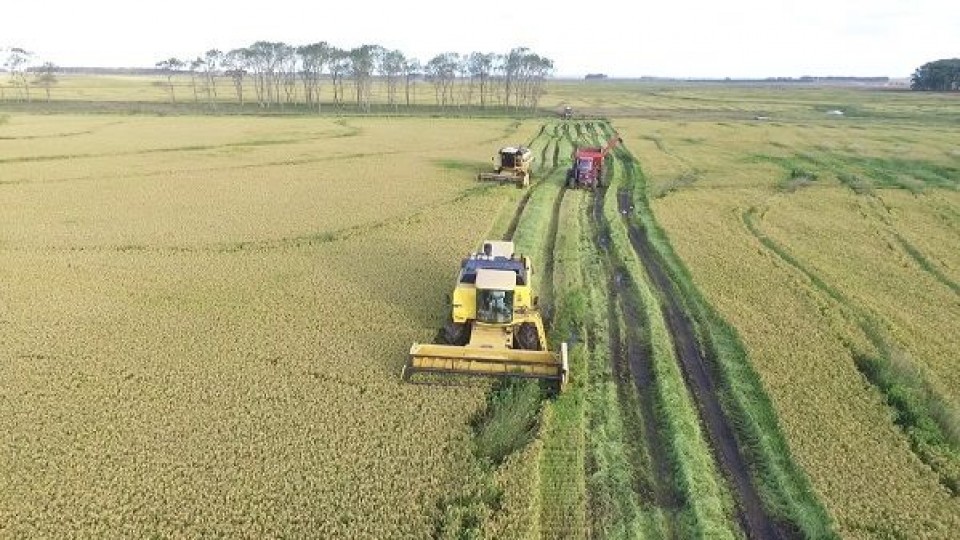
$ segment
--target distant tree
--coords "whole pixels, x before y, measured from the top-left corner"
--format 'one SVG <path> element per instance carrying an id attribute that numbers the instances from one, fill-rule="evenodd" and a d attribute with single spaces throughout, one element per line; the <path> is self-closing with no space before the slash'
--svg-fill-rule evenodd
<path id="1" fill-rule="evenodd" d="M 278 72 L 279 76 L 278 81 L 282 84 L 284 101 L 281 104 L 293 103 L 296 99 L 296 93 L 298 77 L 300 70 L 300 57 L 296 52 L 296 48 L 292 46 L 284 44 L 278 51 Z"/>
<path id="2" fill-rule="evenodd" d="M 203 63 L 205 82 L 205 88 L 208 102 L 211 106 L 215 106 L 215 102 L 218 97 L 216 85 L 217 77 L 223 66 L 224 59 L 224 55 L 219 49 L 211 49 L 206 52 L 203 57 L 204 63 Z"/>
<path id="3" fill-rule="evenodd" d="M 344 93 L 343 82 L 345 75 L 351 70 L 351 60 L 348 52 L 339 48 L 332 48 L 330 52 L 329 70 L 334 91 L 334 101 L 337 106 L 342 105 L 344 100 Z"/>
<path id="4" fill-rule="evenodd" d="M 498 105 L 506 106 L 506 72 L 507 56 L 503 54 L 494 54 L 490 81 L 491 87 L 491 98 L 496 101 Z"/>
<path id="5" fill-rule="evenodd" d="M 927 91 L 955 91 L 960 90 L 960 58 L 944 59 L 927 63 L 917 69 L 912 76 L 911 87 L 914 90 Z"/>
<path id="6" fill-rule="evenodd" d="M 191 85 L 193 92 L 195 103 L 199 103 L 198 89 L 197 84 L 198 73 L 203 69 L 205 63 L 204 58 L 198 57 L 188 63 L 189 72 L 191 80 Z"/>
<path id="7" fill-rule="evenodd" d="M 459 94 L 460 98 L 457 104 L 469 106 L 472 105 L 474 92 L 476 84 L 475 80 L 470 75 L 469 55 L 461 55 L 457 55 L 456 71 L 457 77 L 460 81 L 459 90 Z"/>
<path id="8" fill-rule="evenodd" d="M 522 67 L 518 90 L 518 106 L 524 106 L 535 110 L 541 97 L 545 92 L 544 86 L 546 78 L 553 70 L 553 64 L 552 60 L 531 53 L 525 57 Z"/>
<path id="9" fill-rule="evenodd" d="M 383 48 L 378 45 L 363 45 L 349 51 L 350 65 L 350 72 L 355 84 L 357 107 L 369 112 L 372 89 L 372 78 L 379 60 L 383 53 Z"/>
<path id="10" fill-rule="evenodd" d="M 424 68 L 425 75 L 434 87 L 436 103 L 443 108 L 454 103 L 454 95 L 453 88 L 459 68 L 460 60 L 459 54 L 451 52 L 440 54 L 431 59 Z"/>
<path id="11" fill-rule="evenodd" d="M 25 97 L 28 102 L 31 100 L 30 95 L 30 83 L 26 76 L 26 68 L 29 64 L 33 56 L 31 52 L 19 47 L 14 47 L 9 49 L 8 55 L 4 65 L 10 73 L 11 84 L 17 88 L 21 88 Z"/>
<path id="12" fill-rule="evenodd" d="M 553 63 L 550 59 L 537 55 L 525 47 L 519 47 L 512 50 L 503 59 L 504 85 L 504 105 L 510 106 L 512 97 L 514 107 L 518 109 L 522 107 L 536 108 L 544 89 L 545 78 L 553 71 Z"/>
<path id="13" fill-rule="evenodd" d="M 35 83 L 44 89 L 46 94 L 46 101 L 50 102 L 50 88 L 58 82 L 56 75 L 59 70 L 59 67 L 49 61 L 42 64 L 36 71 Z"/>
<path id="14" fill-rule="evenodd" d="M 468 62 L 469 72 L 472 80 L 476 81 L 479 86 L 479 96 L 481 109 L 485 107 L 487 102 L 487 94 L 489 90 L 489 82 L 493 73 L 495 57 L 496 55 L 492 53 L 485 53 L 475 52 L 470 55 Z"/>
<path id="15" fill-rule="evenodd" d="M 321 110 L 320 88 L 324 70 L 330 61 L 332 48 L 326 41 L 315 43 L 298 47 L 295 51 L 300 58 L 301 74 L 304 91 L 304 100 L 308 106 L 316 106 L 317 112 Z"/>
<path id="16" fill-rule="evenodd" d="M 281 104 L 280 90 L 284 79 L 286 75 L 284 71 L 284 63 L 289 55 L 293 55 L 294 51 L 292 47 L 281 42 L 274 42 L 258 41 L 247 48 L 247 58 L 253 74 L 258 103 L 262 107 L 269 107 L 272 103 Z"/>
<path id="17" fill-rule="evenodd" d="M 403 53 L 399 50 L 390 50 L 383 53 L 379 67 L 381 75 L 385 78 L 387 89 L 387 104 L 396 107 L 398 106 L 397 96 L 400 79 L 403 74 L 407 60 Z"/>
<path id="18" fill-rule="evenodd" d="M 415 101 L 415 81 L 417 77 L 421 76 L 423 69 L 419 60 L 415 58 L 409 58 L 404 61 L 403 66 L 403 70 L 405 90 L 405 98 L 406 106 L 409 108 L 411 104 L 411 93 Z"/>
<path id="19" fill-rule="evenodd" d="M 504 105 L 509 106 L 510 104 L 511 96 L 518 96 L 517 88 L 523 65 L 524 57 L 529 53 L 529 49 L 525 47 L 518 47 L 511 50 L 504 58 Z M 517 99 L 516 104 L 519 108 L 519 100 Z"/>
<path id="20" fill-rule="evenodd" d="M 223 62 L 223 67 L 226 69 L 225 74 L 231 78 L 241 109 L 244 104 L 243 84 L 247 71 L 248 60 L 249 55 L 247 50 L 242 48 L 229 51 L 225 56 Z"/>
<path id="21" fill-rule="evenodd" d="M 156 63 L 156 67 L 160 69 L 166 76 L 168 84 L 168 88 L 171 98 L 171 103 L 176 103 L 175 92 L 173 82 L 173 78 L 185 65 L 183 61 L 174 57 Z"/>

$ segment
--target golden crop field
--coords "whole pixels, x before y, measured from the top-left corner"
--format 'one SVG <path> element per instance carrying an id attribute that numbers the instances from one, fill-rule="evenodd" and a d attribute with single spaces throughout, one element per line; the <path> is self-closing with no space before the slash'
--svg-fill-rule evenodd
<path id="1" fill-rule="evenodd" d="M 623 120 L 616 123 L 641 162 L 650 187 L 653 211 L 701 290 L 739 332 L 773 402 L 794 455 L 805 469 L 845 538 L 950 538 L 960 529 L 960 504 L 931 467 L 919 458 L 883 396 L 858 370 L 850 348 L 869 348 L 862 326 L 877 325 L 881 339 L 911 364 L 948 403 L 958 404 L 960 384 L 956 371 L 956 351 L 960 350 L 960 303 L 956 284 L 960 281 L 960 133 L 955 125 L 928 125 L 912 120 L 881 122 L 820 117 L 808 112 L 805 119 L 741 120 Z M 897 94 L 890 102 L 869 103 L 870 107 L 901 106 L 906 98 Z"/>
<path id="2" fill-rule="evenodd" d="M 434 526 L 436 502 L 456 491 L 469 458 L 469 420 L 483 404 L 485 385 L 429 387 L 401 383 L 399 374 L 411 342 L 433 339 L 460 256 L 476 246 L 505 199 L 505 191 L 478 189 L 473 177 L 498 144 L 529 139 L 538 125 L 500 121 L 333 119 L 76 117 L 11 114 L 0 125 L 0 430 L 0 535 L 32 537 L 93 536 L 305 536 L 367 538 L 427 536 Z"/>
<path id="3" fill-rule="evenodd" d="M 539 112 L 433 108 L 432 88 L 420 80 L 412 109 L 324 112 L 216 108 L 193 99 L 188 79 L 179 75 L 176 107 L 158 76 L 63 76 L 50 105 L 2 98 L 0 135 L 0 537 L 196 536 L 394 538 L 621 536 L 635 538 L 744 535 L 741 488 L 727 476 L 742 472 L 777 525 L 844 538 L 954 538 L 960 527 L 960 252 L 960 115 L 954 96 L 835 86 L 614 81 L 549 81 Z M 566 393 L 545 399 L 539 387 L 474 381 L 427 385 L 403 383 L 399 375 L 411 343 L 431 341 L 450 306 L 446 302 L 460 257 L 510 227 L 521 251 L 536 253 L 538 294 L 549 312 L 551 349 L 568 340 L 574 375 Z M 609 192 L 563 189 L 572 147 L 606 141 L 615 128 L 625 142 L 608 161 Z M 532 186 L 525 191 L 474 180 L 499 146 L 529 143 L 536 156 Z M 715 412 L 733 426 L 726 440 L 705 420 L 704 399 L 687 378 L 691 350 L 714 369 Z M 717 444 L 727 442 L 748 464 L 735 467 L 717 458 Z M 578 117 L 560 122 L 555 108 L 571 103 Z M 677 272 L 668 250 L 674 250 L 690 276 Z M 678 340 L 677 320 L 688 326 L 689 341 Z M 687 298 L 670 300 L 668 280 Z M 223 80 L 221 102 L 234 97 Z M 499 118 L 466 118 L 481 111 Z"/>

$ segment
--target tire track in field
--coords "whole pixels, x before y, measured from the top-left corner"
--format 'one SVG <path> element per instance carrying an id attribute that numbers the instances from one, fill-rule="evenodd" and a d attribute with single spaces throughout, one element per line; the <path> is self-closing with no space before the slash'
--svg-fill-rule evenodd
<path id="1" fill-rule="evenodd" d="M 960 480 L 955 472 L 958 460 L 949 458 L 946 463 L 931 450 L 929 440 L 921 440 L 923 434 L 929 432 L 930 426 L 917 429 L 926 422 L 931 422 L 946 441 L 940 444 L 949 449 L 948 455 L 955 455 L 960 444 L 950 434 L 956 421 L 948 412 L 944 419 L 929 411 L 922 411 L 908 410 L 902 399 L 891 396 L 889 391 L 877 377 L 877 366 L 890 363 L 890 357 L 899 351 L 895 341 L 884 328 L 881 317 L 869 308 L 856 303 L 838 289 L 824 280 L 795 257 L 783 246 L 764 233 L 758 225 L 757 207 L 751 207 L 740 215 L 749 233 L 773 256 L 806 278 L 810 283 L 811 289 L 823 294 L 833 301 L 844 318 L 859 330 L 875 350 L 875 354 L 862 350 L 850 340 L 843 330 L 831 329 L 851 355 L 856 368 L 883 396 L 888 406 L 898 413 L 900 420 L 893 423 L 911 440 L 910 448 L 920 461 L 928 465 L 937 476 L 939 483 L 955 497 L 960 496 Z M 936 403 L 950 403 L 927 381 L 922 372 L 911 382 L 897 381 L 910 391 Z M 899 242 L 899 234 L 893 229 L 893 234 Z M 759 212 L 759 219 L 763 218 L 763 212 Z"/>
<path id="2" fill-rule="evenodd" d="M 653 486 L 635 485 L 634 489 L 640 497 L 649 496 L 657 507 L 669 511 L 678 510 L 683 504 L 683 497 L 677 490 L 672 461 L 667 452 L 668 443 L 663 436 L 663 427 L 658 425 L 655 401 L 657 383 L 651 360 L 652 353 L 648 341 L 641 334 L 640 329 L 646 326 L 643 309 L 636 294 L 630 289 L 627 271 L 611 248 L 610 225 L 603 213 L 603 206 L 609 188 L 602 185 L 594 194 L 591 216 L 595 248 L 602 256 L 608 284 L 608 314 L 610 333 L 608 340 L 612 371 L 619 387 L 632 381 L 637 391 L 642 430 L 641 437 L 651 461 L 650 467 L 653 478 Z M 619 322 L 622 318 L 625 332 L 621 335 Z M 643 468 L 640 464 L 634 463 L 635 468 Z M 623 400 L 623 391 L 617 392 Z"/>
<path id="3" fill-rule="evenodd" d="M 867 196 L 873 204 L 871 206 L 877 218 L 887 229 L 888 234 L 898 243 L 906 255 L 910 257 L 918 267 L 943 285 L 953 291 L 956 295 L 960 296 L 960 285 L 943 272 L 940 268 L 927 258 L 920 249 L 906 239 L 898 230 L 892 218 L 891 210 L 880 196 L 874 193 Z"/>
<path id="4" fill-rule="evenodd" d="M 65 138 L 86 135 L 91 135 L 96 133 L 103 128 L 120 125 L 127 123 L 122 121 L 116 122 L 109 122 L 91 129 L 68 132 L 61 132 L 45 134 L 35 135 L 7 136 L 0 136 L 0 141 L 36 140 L 41 139 L 50 139 Z"/>
<path id="5" fill-rule="evenodd" d="M 651 242 L 640 225 L 628 218 L 634 211 L 631 191 L 622 187 L 617 193 L 618 208 L 632 248 L 640 260 L 662 303 L 661 309 L 673 342 L 685 383 L 694 401 L 716 462 L 734 496 L 738 520 L 747 537 L 752 540 L 793 538 L 791 534 L 767 512 L 735 432 L 733 423 L 722 407 L 718 389 L 720 385 L 705 358 L 691 318 L 683 308 L 683 303 Z M 634 159 L 622 146 L 616 156 L 629 176 L 635 174 L 631 166 Z"/>
<path id="6" fill-rule="evenodd" d="M 603 211 L 613 171 L 608 167 L 604 174 L 608 179 L 593 192 L 590 217 L 595 251 L 600 254 L 607 284 L 608 333 L 606 346 L 610 356 L 610 368 L 616 382 L 618 398 L 623 402 L 628 394 L 625 385 L 633 384 L 637 392 L 638 411 L 624 411 L 638 419 L 640 444 L 646 451 L 649 463 L 633 453 L 627 455 L 628 460 L 636 471 L 649 470 L 649 478 L 644 478 L 638 474 L 633 479 L 633 490 L 642 503 L 655 505 L 669 516 L 682 508 L 684 501 L 683 494 L 678 490 L 674 464 L 668 452 L 669 443 L 664 436 L 664 428 L 658 419 L 661 415 L 657 413 L 655 399 L 658 385 L 651 360 L 652 354 L 649 339 L 642 334 L 642 328 L 649 326 L 637 295 L 631 288 L 627 270 L 612 248 L 613 244 L 610 234 L 610 224 Z M 591 125 L 585 134 L 577 125 L 580 140 L 592 145 L 600 144 L 601 135 Z M 675 524 L 669 518 L 664 522 L 666 538 L 676 538 Z M 597 340 L 593 340 L 593 347 L 601 346 Z M 624 328 L 621 334 L 621 320 Z"/>

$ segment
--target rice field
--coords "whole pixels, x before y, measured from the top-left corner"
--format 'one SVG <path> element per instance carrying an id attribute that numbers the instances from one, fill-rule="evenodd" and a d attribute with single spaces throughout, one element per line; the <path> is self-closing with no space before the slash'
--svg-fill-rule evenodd
<path id="1" fill-rule="evenodd" d="M 435 503 L 460 484 L 469 458 L 469 419 L 483 406 L 485 384 L 436 388 L 402 384 L 398 376 L 410 342 L 430 339 L 441 320 L 457 260 L 482 238 L 487 217 L 504 203 L 504 191 L 477 189 L 469 168 L 497 142 L 529 137 L 534 126 L 506 121 L 470 122 L 435 120 L 240 120 L 205 118 L 16 117 L 0 126 L 0 389 L 0 532 L 12 536 L 251 536 L 424 537 L 434 526 Z"/>
<path id="2" fill-rule="evenodd" d="M 960 349 L 960 304 L 956 285 L 960 272 L 956 256 L 960 238 L 960 171 L 956 126 L 922 127 L 913 122 L 823 121 L 798 122 L 624 121 L 617 123 L 641 161 L 649 183 L 655 215 L 704 294 L 737 329 L 771 397 L 794 454 L 809 475 L 845 538 L 904 537 L 949 538 L 960 526 L 960 507 L 950 487 L 951 463 L 926 459 L 885 397 L 858 368 L 857 351 L 886 348 L 910 366 L 946 404 L 958 404 L 960 382 L 956 375 L 956 351 Z M 790 185 L 798 169 L 809 179 L 804 184 Z"/>
<path id="3" fill-rule="evenodd" d="M 571 537 L 669 538 L 700 534 L 739 538 L 734 497 L 697 415 L 698 399 L 685 384 L 661 299 L 631 244 L 618 189 L 648 198 L 639 222 L 689 272 L 685 309 L 701 339 L 715 331 L 693 312 L 705 305 L 728 323 L 769 402 L 776 428 L 746 443 L 768 512 L 842 538 L 952 538 L 960 527 L 960 379 L 955 368 L 960 337 L 960 111 L 953 96 L 842 87 L 554 81 L 543 100 L 544 116 L 561 103 L 610 122 L 429 117 L 193 115 L 80 114 L 12 104 L 0 122 L 0 536 L 310 536 L 348 538 Z M 502 235 L 512 216 L 519 225 L 515 239 L 543 270 L 541 299 L 557 309 L 550 341 L 570 340 L 576 380 L 564 396 L 524 405 L 535 426 L 528 440 L 493 467 L 482 459 L 482 419 L 500 395 L 486 380 L 427 386 L 401 383 L 399 373 L 411 342 L 431 340 L 444 316 L 457 262 L 484 238 Z M 605 140 L 610 126 L 623 136 L 607 198 L 562 188 L 574 141 Z M 65 78 L 53 98 L 79 103 L 165 102 L 167 90 L 142 77 Z M 532 142 L 537 158 L 530 198 L 511 186 L 480 185 L 473 179 L 499 145 Z M 649 395 L 639 395 L 630 380 L 638 350 L 650 365 Z M 796 501 L 791 483 L 809 479 L 811 501 Z M 722 387 L 724 409 L 743 395 Z M 760 455 L 782 442 L 784 456 Z"/>

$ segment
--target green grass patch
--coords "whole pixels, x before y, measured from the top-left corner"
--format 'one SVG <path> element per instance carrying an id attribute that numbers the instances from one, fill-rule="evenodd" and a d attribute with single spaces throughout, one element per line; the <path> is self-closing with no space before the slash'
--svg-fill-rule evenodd
<path id="1" fill-rule="evenodd" d="M 929 188 L 960 189 L 960 167 L 924 160 L 889 157 L 864 156 L 853 154 L 822 151 L 815 154 L 799 153 L 788 156 L 778 156 L 763 154 L 756 154 L 748 158 L 751 162 L 766 162 L 776 164 L 786 172 L 780 187 L 787 188 L 792 184 L 802 187 L 823 176 L 831 175 L 858 193 L 867 193 L 873 188 L 898 188 L 917 193 Z"/>
<path id="2" fill-rule="evenodd" d="M 467 172 L 475 175 L 478 171 L 485 170 L 490 168 L 490 163 L 482 161 L 443 159 L 438 159 L 433 162 L 443 169 L 459 172 Z"/>
<path id="3" fill-rule="evenodd" d="M 474 451 L 477 458 L 493 466 L 501 465 L 508 456 L 527 445 L 536 435 L 538 424 L 537 419 L 543 396 L 539 385 L 530 381 L 519 381 L 510 379 L 501 383 L 489 394 L 486 408 L 472 423 L 474 431 Z"/>

